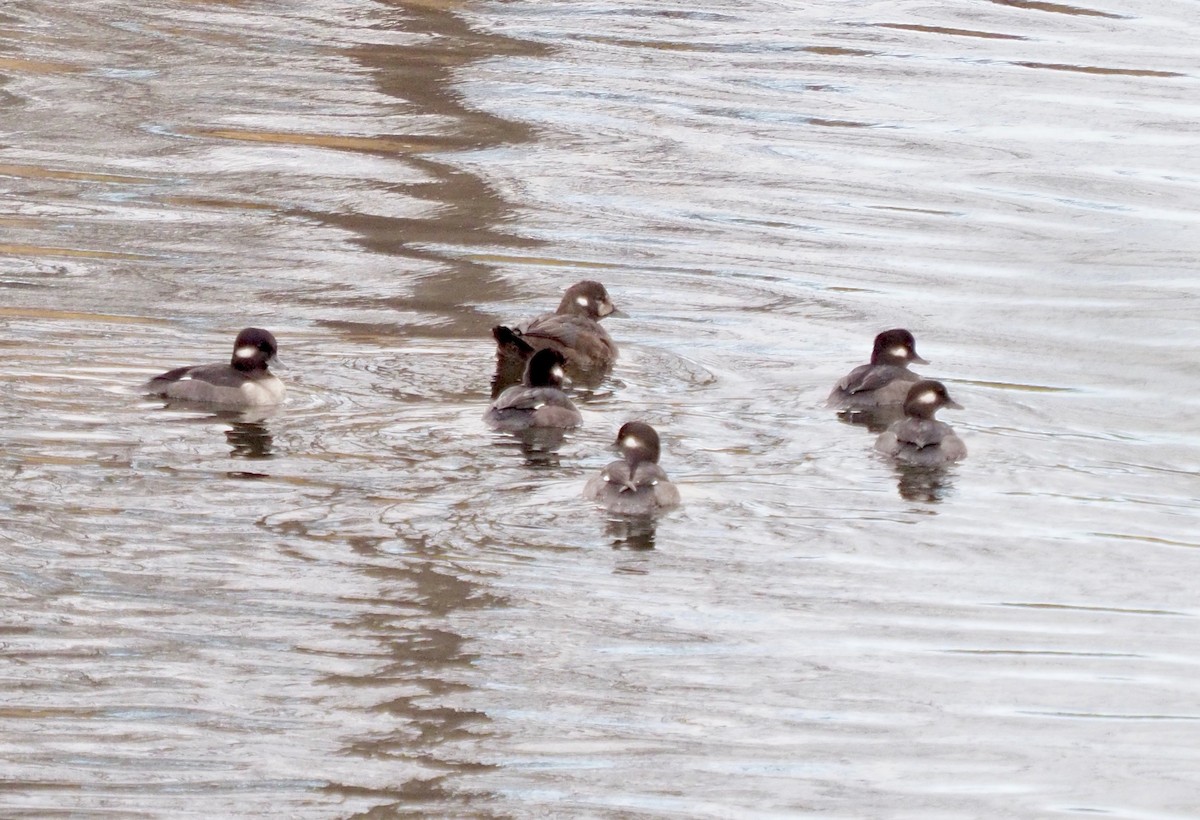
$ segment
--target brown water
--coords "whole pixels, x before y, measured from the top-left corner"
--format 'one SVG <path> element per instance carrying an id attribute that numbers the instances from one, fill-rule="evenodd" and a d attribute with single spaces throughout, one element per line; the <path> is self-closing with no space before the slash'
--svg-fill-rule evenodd
<path id="1" fill-rule="evenodd" d="M 1200 641 L 1196 640 L 1198 437 L 1198 14 L 1192 2 L 707 3 L 166 0 L 74 3 L 16 0 L 0 9 L 0 422 L 0 601 L 0 815 L 339 816 L 873 817 L 1196 816 L 1200 806 Z M 612 379 L 580 397 L 586 424 L 556 455 L 528 454 L 482 427 L 492 362 L 489 327 L 553 307 L 567 283 L 600 278 L 629 317 L 607 321 L 623 352 Z M 947 414 L 972 451 L 967 462 L 932 480 L 896 472 L 871 452 L 871 435 L 821 406 L 831 383 L 865 358 L 874 332 L 904 324 L 966 410 Z M 175 365 L 223 359 L 238 328 L 256 323 L 276 331 L 291 393 L 279 412 L 250 418 L 165 407 L 132 391 L 141 379 Z M 658 425 L 685 506 L 649 529 L 609 520 L 578 498 L 619 423 L 636 416 Z"/>

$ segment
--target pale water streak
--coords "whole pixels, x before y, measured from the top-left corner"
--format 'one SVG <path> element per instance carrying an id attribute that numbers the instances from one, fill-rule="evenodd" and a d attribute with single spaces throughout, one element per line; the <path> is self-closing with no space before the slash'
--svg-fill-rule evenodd
<path id="1" fill-rule="evenodd" d="M 273 2 L 261 0 L 58 3 L 24 0 L 0 9 L 0 407 L 1 685 L 0 814 L 18 816 L 105 812 L 120 816 L 889 816 L 1195 816 L 1200 729 L 1195 631 L 1197 336 L 1196 16 L 1190 3 L 953 2 L 949 3 Z M 586 423 L 557 453 L 533 453 L 485 430 L 493 324 L 550 309 L 568 283 L 600 278 L 629 318 L 607 320 L 622 355 L 611 380 L 579 396 Z M 907 325 L 965 410 L 943 414 L 964 435 L 971 457 L 943 475 L 898 472 L 871 453 L 871 435 L 822 407 L 829 385 L 867 355 L 875 331 Z M 224 359 L 237 329 L 254 323 L 276 331 L 291 393 L 279 411 L 241 417 L 139 398 L 137 381 L 178 364 Z M 654 422 L 685 505 L 652 527 L 607 519 L 577 498 L 622 420 Z"/>

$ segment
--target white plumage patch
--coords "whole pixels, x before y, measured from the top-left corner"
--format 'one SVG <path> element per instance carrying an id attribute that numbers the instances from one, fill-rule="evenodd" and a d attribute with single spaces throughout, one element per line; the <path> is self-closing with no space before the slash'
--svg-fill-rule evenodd
<path id="1" fill-rule="evenodd" d="M 916 401 L 923 404 L 933 404 L 937 402 L 939 397 L 935 391 L 929 390 L 923 392 L 916 397 Z"/>
<path id="2" fill-rule="evenodd" d="M 589 297 L 583 295 L 576 297 L 575 301 L 579 306 L 585 307 L 590 303 Z"/>
<path id="3" fill-rule="evenodd" d="M 237 348 L 234 355 L 239 358 L 250 358 L 254 356 L 259 352 L 257 347 L 248 345 Z"/>
<path id="4" fill-rule="evenodd" d="M 551 370 L 552 375 L 553 375 L 558 379 L 562 380 L 565 376 L 564 372 L 561 366 L 555 365 Z"/>
<path id="5" fill-rule="evenodd" d="M 895 357 L 902 357 L 907 358 L 908 354 L 907 348 L 903 346 L 895 346 L 890 351 L 891 355 Z"/>
<path id="6" fill-rule="evenodd" d="M 637 448 L 643 446 L 643 442 L 635 436 L 629 435 L 622 440 L 621 445 L 626 448 Z"/>

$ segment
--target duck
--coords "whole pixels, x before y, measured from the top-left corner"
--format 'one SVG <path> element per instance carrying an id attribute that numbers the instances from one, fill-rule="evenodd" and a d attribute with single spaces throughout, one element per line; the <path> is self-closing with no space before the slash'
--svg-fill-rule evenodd
<path id="1" fill-rule="evenodd" d="M 564 356 L 555 349 L 545 348 L 535 352 L 528 362 L 521 384 L 509 386 L 493 401 L 484 415 L 484 421 L 493 429 L 510 432 L 518 432 L 538 428 L 573 428 L 582 424 L 582 415 L 563 390 Z"/>
<path id="2" fill-rule="evenodd" d="M 558 351 L 563 357 L 564 365 L 574 378 L 594 384 L 610 372 L 618 356 L 617 345 L 600 324 L 600 320 L 615 313 L 616 308 L 603 284 L 592 280 L 583 280 L 568 288 L 555 312 L 543 314 L 525 322 L 513 326 L 497 325 L 491 330 L 497 345 L 497 384 L 504 385 L 504 371 L 514 376 L 535 351 L 548 348 Z"/>
<path id="3" fill-rule="evenodd" d="M 656 430 L 648 424 L 640 421 L 630 421 L 622 425 L 617 434 L 615 446 L 623 455 L 622 459 L 611 462 L 587 482 L 583 491 L 583 497 L 600 505 L 611 512 L 626 515 L 647 515 L 680 505 L 680 492 L 657 462 L 660 456 L 660 439 Z"/>
<path id="4" fill-rule="evenodd" d="M 952 399 L 942 382 L 931 380 L 920 380 L 910 388 L 904 404 L 905 418 L 896 422 L 878 437 L 874 448 L 902 464 L 923 467 L 940 467 L 964 459 L 967 454 L 966 446 L 949 424 L 934 419 L 935 412 L 941 408 L 962 409 L 961 405 Z"/>
<path id="5" fill-rule="evenodd" d="M 285 384 L 269 370 L 269 365 L 277 362 L 278 345 L 274 335 L 265 329 L 250 327 L 240 331 L 235 339 L 232 357 L 228 364 L 197 365 L 180 367 L 154 377 L 144 384 L 145 392 L 171 399 L 237 408 L 265 407 L 280 404 L 285 394 Z"/>
<path id="6" fill-rule="evenodd" d="M 907 368 L 910 363 L 928 364 L 929 362 L 917 354 L 913 334 L 905 329 L 897 328 L 881 332 L 875 338 L 870 362 L 855 368 L 838 382 L 828 397 L 828 405 L 842 410 L 853 411 L 903 405 L 910 389 L 922 377 Z"/>

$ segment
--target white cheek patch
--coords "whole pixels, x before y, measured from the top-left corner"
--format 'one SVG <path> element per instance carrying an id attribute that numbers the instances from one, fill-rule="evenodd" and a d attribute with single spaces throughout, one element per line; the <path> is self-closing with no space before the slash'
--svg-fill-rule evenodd
<path id="1" fill-rule="evenodd" d="M 239 358 L 250 358 L 254 356 L 258 353 L 258 348 L 254 346 L 244 346 L 236 348 L 234 355 Z"/>
<path id="2" fill-rule="evenodd" d="M 621 440 L 621 446 L 625 448 L 639 448 L 644 446 L 642 441 L 635 436 L 630 435 Z"/>
<path id="3" fill-rule="evenodd" d="M 939 397 L 937 393 L 931 390 L 922 393 L 916 397 L 916 401 L 922 404 L 933 404 L 937 402 Z"/>
<path id="4" fill-rule="evenodd" d="M 896 346 L 889 351 L 892 356 L 899 358 L 907 358 L 910 356 L 907 348 L 903 346 Z"/>
<path id="5" fill-rule="evenodd" d="M 580 296 L 576 297 L 575 301 L 579 306 L 584 307 L 588 306 L 590 302 L 589 296 Z"/>
<path id="6" fill-rule="evenodd" d="M 564 378 L 565 375 L 563 370 L 560 366 L 556 365 L 550 371 L 553 376 L 560 380 Z"/>

